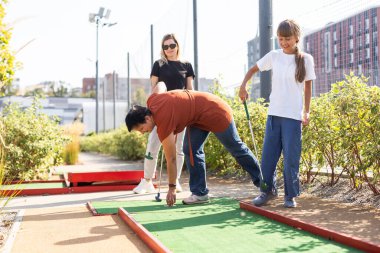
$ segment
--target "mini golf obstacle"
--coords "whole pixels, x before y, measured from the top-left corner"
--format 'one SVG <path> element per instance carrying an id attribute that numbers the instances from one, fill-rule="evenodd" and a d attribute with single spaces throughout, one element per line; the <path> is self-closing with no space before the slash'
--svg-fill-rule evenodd
<path id="1" fill-rule="evenodd" d="M 339 240 L 336 231 L 334 236 L 320 234 L 316 235 L 314 230 L 306 230 L 299 224 L 289 224 L 289 218 L 284 217 L 278 220 L 258 212 L 251 212 L 250 204 L 227 198 L 211 199 L 211 203 L 199 205 L 182 205 L 179 200 L 174 207 L 167 207 L 162 202 L 148 201 L 100 202 L 92 202 L 91 205 L 98 215 L 118 214 L 133 231 L 155 252 L 237 252 L 295 252 L 299 251 L 316 252 L 359 252 L 363 250 L 367 252 L 380 252 L 380 245 L 363 242 L 356 238 L 354 242 L 348 243 L 344 240 Z"/>
<path id="2" fill-rule="evenodd" d="M 1 189 L 3 195 L 8 196 L 12 196 L 16 194 L 18 196 L 43 195 L 78 193 L 85 193 L 107 191 L 113 191 L 132 190 L 140 181 L 144 176 L 144 170 L 127 170 L 125 171 L 94 171 L 66 172 L 64 176 L 65 179 L 60 180 L 42 181 L 30 181 L 5 185 L 1 186 L 0 191 Z"/>

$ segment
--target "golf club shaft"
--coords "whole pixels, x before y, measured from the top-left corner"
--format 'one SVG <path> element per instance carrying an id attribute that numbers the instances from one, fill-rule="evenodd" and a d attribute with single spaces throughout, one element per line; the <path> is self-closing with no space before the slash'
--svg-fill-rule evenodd
<path id="1" fill-rule="evenodd" d="M 248 122 L 251 135 L 254 147 L 255 153 L 258 160 L 258 155 L 256 147 L 256 142 L 254 137 L 252 125 L 250 120 L 250 116 L 248 110 L 247 104 L 245 100 L 244 102 L 244 106 L 246 114 L 246 115 Z M 258 164 L 259 169 L 261 177 L 262 179 L 263 177 L 263 176 L 260 164 Z"/>
<path id="2" fill-rule="evenodd" d="M 162 173 L 163 165 L 164 151 L 162 147 L 161 158 L 160 172 L 159 175 L 159 186 L 158 193 L 160 193 L 161 185 Z"/>

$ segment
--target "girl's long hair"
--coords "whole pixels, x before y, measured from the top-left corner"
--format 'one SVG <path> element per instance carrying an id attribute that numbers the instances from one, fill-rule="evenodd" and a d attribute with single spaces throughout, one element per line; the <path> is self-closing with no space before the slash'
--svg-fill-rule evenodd
<path id="1" fill-rule="evenodd" d="M 299 48 L 298 44 L 299 38 L 300 40 L 301 33 L 299 25 L 293 20 L 287 20 L 289 19 L 282 21 L 279 25 L 277 31 L 277 36 L 286 37 L 294 36 L 297 38 L 297 42 L 295 55 L 296 69 L 295 74 L 295 78 L 298 82 L 302 83 L 304 80 L 306 75 L 306 71 L 304 58 Z"/>

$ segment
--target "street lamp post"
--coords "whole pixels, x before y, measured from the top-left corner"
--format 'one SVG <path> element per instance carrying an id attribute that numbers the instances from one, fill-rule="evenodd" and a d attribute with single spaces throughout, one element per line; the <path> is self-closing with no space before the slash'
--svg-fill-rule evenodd
<path id="1" fill-rule="evenodd" d="M 103 18 L 108 19 L 111 11 L 107 8 L 106 12 L 104 7 L 100 7 L 98 13 L 90 13 L 89 16 L 89 21 L 92 23 L 96 23 L 96 61 L 95 65 L 96 69 L 95 83 L 95 87 L 96 107 L 96 133 L 100 132 L 99 131 L 98 122 L 100 121 L 98 120 L 99 114 L 99 98 L 98 94 L 99 92 L 98 63 L 98 47 L 99 29 L 99 25 L 102 21 Z M 113 24 L 109 24 L 105 23 L 102 25 L 115 25 Z M 105 130 L 104 128 L 103 131 Z"/>

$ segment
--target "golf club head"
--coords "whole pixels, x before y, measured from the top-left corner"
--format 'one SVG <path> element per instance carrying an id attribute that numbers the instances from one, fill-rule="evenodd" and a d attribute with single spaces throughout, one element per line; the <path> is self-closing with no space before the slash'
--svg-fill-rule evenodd
<path id="1" fill-rule="evenodd" d="M 160 197 L 160 193 L 158 193 L 155 197 L 155 198 L 157 202 L 161 202 L 162 200 Z"/>

